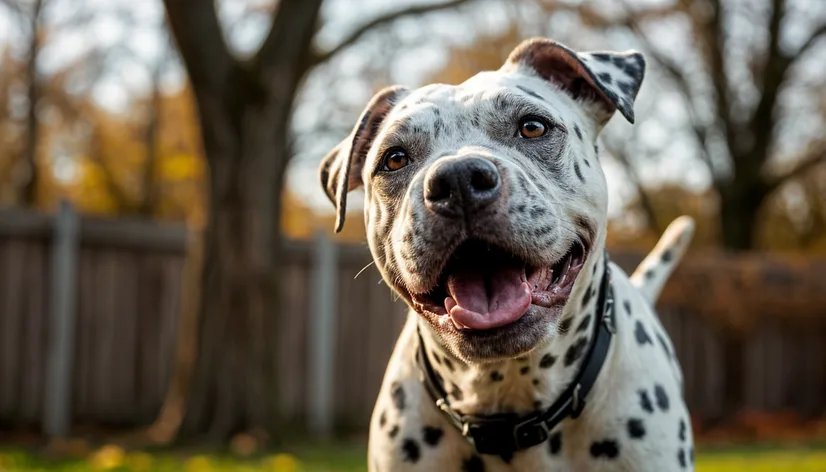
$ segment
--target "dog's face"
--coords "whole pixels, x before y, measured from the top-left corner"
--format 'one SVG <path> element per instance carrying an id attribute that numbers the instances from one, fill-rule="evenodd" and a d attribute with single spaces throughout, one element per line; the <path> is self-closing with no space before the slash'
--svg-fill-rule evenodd
<path id="1" fill-rule="evenodd" d="M 633 102 L 644 74 L 644 60 L 637 52 L 578 54 L 553 41 L 540 39 L 525 42 L 515 50 L 500 71 L 480 73 L 459 86 L 433 85 L 412 91 L 397 87 L 387 89 L 374 96 L 351 135 L 325 158 L 320 169 L 322 185 L 338 208 L 337 231 L 343 223 L 347 192 L 363 184 L 365 192 L 365 217 L 370 248 L 383 277 L 425 320 L 453 353 L 468 362 L 483 362 L 519 356 L 554 338 L 566 302 L 579 288 L 587 285 L 592 271 L 584 269 L 604 243 L 607 199 L 606 184 L 596 154 L 595 137 L 616 109 L 633 122 Z"/>

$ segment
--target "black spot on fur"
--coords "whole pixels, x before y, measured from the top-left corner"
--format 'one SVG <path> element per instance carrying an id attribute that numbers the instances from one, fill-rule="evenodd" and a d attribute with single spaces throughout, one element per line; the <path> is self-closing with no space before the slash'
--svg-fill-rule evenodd
<path id="1" fill-rule="evenodd" d="M 678 450 L 677 457 L 678 462 L 681 468 L 685 468 L 686 466 L 686 461 L 685 452 L 682 448 Z"/>
<path id="2" fill-rule="evenodd" d="M 450 372 L 454 372 L 454 367 L 451 361 L 446 357 L 443 360 L 445 366 Z"/>
<path id="3" fill-rule="evenodd" d="M 515 86 L 520 90 L 529 95 L 537 99 L 542 100 L 544 99 L 539 95 L 531 90 L 519 85 Z"/>
<path id="4" fill-rule="evenodd" d="M 631 314 L 632 316 L 631 305 L 630 301 L 626 300 L 624 301 L 623 302 L 623 306 L 627 313 L 630 318 Z"/>
<path id="5" fill-rule="evenodd" d="M 415 463 L 419 460 L 421 453 L 420 448 L 418 444 L 415 440 L 407 438 L 403 441 L 402 448 L 402 461 L 407 462 Z"/>
<path id="6" fill-rule="evenodd" d="M 668 358 L 671 358 L 672 356 L 670 349 L 669 349 L 666 341 L 663 336 L 659 333 L 657 333 L 656 336 L 663 350 Z"/>
<path id="7" fill-rule="evenodd" d="M 654 274 L 654 270 L 652 269 L 648 269 L 645 273 L 645 277 L 646 279 L 650 279 L 653 278 Z"/>
<path id="8" fill-rule="evenodd" d="M 646 432 L 642 419 L 632 418 L 627 421 L 627 427 L 629 436 L 634 439 L 640 439 L 644 437 Z"/>
<path id="9" fill-rule="evenodd" d="M 678 437 L 681 441 L 685 441 L 687 428 L 686 421 L 683 419 L 681 419 L 679 424 L 679 428 Z"/>
<path id="10" fill-rule="evenodd" d="M 382 429 L 385 426 L 386 422 L 386 412 L 384 411 L 381 412 L 379 419 L 379 425 Z"/>
<path id="11" fill-rule="evenodd" d="M 569 317 L 561 321 L 560 325 L 559 326 L 559 331 L 562 333 L 567 333 L 570 328 L 570 326 L 572 322 L 572 318 Z"/>
<path id="12" fill-rule="evenodd" d="M 399 431 L 399 426 L 397 425 L 395 425 L 389 430 L 388 435 L 391 439 L 392 439 L 396 437 Z"/>
<path id="13" fill-rule="evenodd" d="M 436 371 L 434 371 L 434 376 L 437 382 L 440 386 L 444 387 L 444 379 L 440 373 Z"/>
<path id="14" fill-rule="evenodd" d="M 525 375 L 529 373 L 530 369 L 530 367 L 528 366 L 524 366 L 520 368 L 520 373 L 521 375 Z"/>
<path id="15" fill-rule="evenodd" d="M 535 410 L 540 410 L 542 406 L 542 402 L 537 400 L 533 402 L 533 406 Z"/>
<path id="16" fill-rule="evenodd" d="M 538 386 L 540 382 L 538 378 L 534 378 L 532 381 L 532 383 L 534 386 Z"/>
<path id="17" fill-rule="evenodd" d="M 654 391 L 657 405 L 662 412 L 668 411 L 669 407 L 669 399 L 664 389 L 661 385 L 657 384 L 655 387 Z"/>
<path id="18" fill-rule="evenodd" d="M 651 339 L 640 320 L 637 320 L 635 326 L 635 337 L 639 345 L 643 345 L 647 343 L 654 345 Z"/>
<path id="19" fill-rule="evenodd" d="M 431 354 L 432 357 L 434 361 L 437 365 L 441 365 L 441 360 L 438 354 L 434 351 Z"/>
<path id="20" fill-rule="evenodd" d="M 539 363 L 539 367 L 544 369 L 552 367 L 555 362 L 556 358 L 552 355 L 550 353 L 546 353 L 541 358 Z"/>
<path id="21" fill-rule="evenodd" d="M 585 163 L 587 167 L 591 168 L 591 164 L 589 160 L 587 158 L 583 158 L 583 162 Z"/>
<path id="22" fill-rule="evenodd" d="M 591 286 L 589 286 L 584 295 L 582 301 L 582 307 L 585 308 L 590 301 L 593 295 L 593 291 L 591 290 Z"/>
<path id="23" fill-rule="evenodd" d="M 564 365 L 567 367 L 571 365 L 580 358 L 585 350 L 588 341 L 586 337 L 583 337 L 578 339 L 570 346 L 566 352 L 564 360 Z"/>
<path id="24" fill-rule="evenodd" d="M 638 391 L 640 399 L 640 405 L 643 410 L 648 413 L 653 413 L 654 411 L 653 405 L 647 391 L 645 390 L 640 390 Z"/>
<path id="25" fill-rule="evenodd" d="M 598 158 L 599 150 L 598 145 L 595 144 L 594 147 L 594 151 Z"/>
<path id="26" fill-rule="evenodd" d="M 490 375 L 492 381 L 494 382 L 498 382 L 504 380 L 504 377 L 500 372 L 496 371 L 492 371 Z"/>
<path id="27" fill-rule="evenodd" d="M 611 75 L 607 72 L 604 72 L 597 75 L 598 79 L 605 85 L 611 85 L 613 80 Z"/>
<path id="28" fill-rule="evenodd" d="M 531 218 L 538 218 L 542 216 L 546 213 L 546 210 L 542 207 L 532 207 L 530 211 L 530 214 Z"/>
<path id="29" fill-rule="evenodd" d="M 576 162 L 575 161 L 574 166 L 575 173 L 580 181 L 584 183 L 586 181 L 585 180 L 580 167 L 578 163 Z"/>
<path id="30" fill-rule="evenodd" d="M 612 56 L 611 61 L 614 65 L 618 67 L 622 67 L 624 66 L 626 62 L 624 57 L 620 56 Z"/>
<path id="31" fill-rule="evenodd" d="M 550 435 L 549 444 L 549 450 L 552 455 L 557 455 L 561 450 L 561 433 L 562 432 L 558 431 Z"/>
<path id="32" fill-rule="evenodd" d="M 628 61 L 622 69 L 628 76 L 638 81 L 641 79 L 641 68 L 637 67 L 629 62 Z M 633 88 L 633 84 L 627 84 L 632 88 Z"/>
<path id="33" fill-rule="evenodd" d="M 662 253 L 661 258 L 662 262 L 666 263 L 670 262 L 673 258 L 673 253 L 671 249 L 668 249 Z"/>
<path id="34" fill-rule="evenodd" d="M 451 391 L 448 393 L 457 401 L 461 401 L 463 398 L 463 394 L 461 390 L 454 384 L 452 387 Z"/>
<path id="35" fill-rule="evenodd" d="M 526 209 L 526 205 L 524 204 L 520 204 L 514 209 L 518 212 L 521 213 L 525 213 Z"/>
<path id="36" fill-rule="evenodd" d="M 604 440 L 591 443 L 590 452 L 591 456 L 595 458 L 600 458 L 615 459 L 619 454 L 619 447 L 616 441 L 612 440 Z"/>
<path id="37" fill-rule="evenodd" d="M 624 82 L 620 82 L 619 81 L 618 86 L 623 93 L 627 94 L 631 94 L 633 90 L 633 84 Z M 629 74 L 630 75 L 633 77 L 633 75 Z"/>
<path id="38" fill-rule="evenodd" d="M 607 62 L 611 60 L 611 56 L 609 54 L 603 53 L 594 53 L 596 54 L 592 54 L 592 57 L 598 60 L 603 62 Z"/>
<path id="39" fill-rule="evenodd" d="M 590 314 L 586 316 L 585 316 L 580 323 L 576 329 L 577 333 L 586 331 L 590 325 L 591 320 L 591 316 Z"/>
<path id="40" fill-rule="evenodd" d="M 582 140 L 583 138 L 580 128 L 579 129 L 578 125 L 574 124 L 574 129 L 575 133 L 579 140 Z"/>
<path id="41" fill-rule="evenodd" d="M 484 472 L 485 468 L 482 459 L 478 456 L 473 455 L 469 458 L 463 462 L 462 469 L 463 472 Z"/>
<path id="42" fill-rule="evenodd" d="M 430 446 L 434 446 L 438 445 L 444 434 L 443 430 L 437 427 L 425 426 L 423 429 L 423 440 L 426 444 Z"/>
<path id="43" fill-rule="evenodd" d="M 403 410 L 405 407 L 405 393 L 401 385 L 397 382 L 393 382 L 391 386 L 391 391 L 392 399 L 394 404 L 398 410 Z"/>

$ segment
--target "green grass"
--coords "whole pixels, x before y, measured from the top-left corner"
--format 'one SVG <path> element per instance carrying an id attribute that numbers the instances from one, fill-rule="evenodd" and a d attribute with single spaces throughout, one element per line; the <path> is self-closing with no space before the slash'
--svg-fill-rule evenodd
<path id="1" fill-rule="evenodd" d="M 206 454 L 165 451 L 150 454 L 138 451 L 128 452 L 113 446 L 104 446 L 82 459 L 65 460 L 49 459 L 32 451 L 17 449 L 0 450 L 0 472 L 80 472 L 103 471 L 128 472 L 220 472 L 225 471 L 250 472 L 366 472 L 363 447 L 341 446 L 320 448 L 308 446 L 292 450 L 292 454 L 278 453 L 265 454 L 252 458 L 240 458 L 227 454 Z M 771 448 L 749 447 L 733 449 L 717 448 L 709 450 L 697 456 L 697 470 L 701 472 L 826 472 L 826 448 Z"/>

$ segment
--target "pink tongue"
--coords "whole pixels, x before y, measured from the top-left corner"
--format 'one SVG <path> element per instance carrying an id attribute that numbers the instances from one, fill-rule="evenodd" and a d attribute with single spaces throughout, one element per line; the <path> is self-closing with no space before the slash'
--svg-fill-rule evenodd
<path id="1" fill-rule="evenodd" d="M 450 296 L 445 299 L 445 307 L 456 326 L 480 330 L 491 329 L 514 322 L 524 315 L 531 303 L 531 293 L 530 286 L 525 280 L 524 268 L 513 264 L 495 264 L 496 268 L 494 273 L 487 272 L 480 266 L 457 271 L 448 277 L 447 288 Z"/>

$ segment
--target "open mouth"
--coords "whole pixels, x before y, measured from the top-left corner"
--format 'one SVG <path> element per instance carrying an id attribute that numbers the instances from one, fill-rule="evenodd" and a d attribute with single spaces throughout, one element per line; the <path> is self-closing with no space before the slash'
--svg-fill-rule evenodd
<path id="1" fill-rule="evenodd" d="M 457 330 L 487 330 L 510 324 L 520 319 L 532 305 L 547 308 L 559 306 L 565 302 L 570 294 L 575 280 L 585 260 L 585 250 L 580 243 L 574 243 L 565 255 L 551 266 L 535 267 L 502 248 L 479 240 L 468 240 L 461 244 L 452 254 L 442 272 L 436 285 L 427 293 L 410 295 L 416 311 L 427 311 L 436 315 L 448 317 Z"/>

